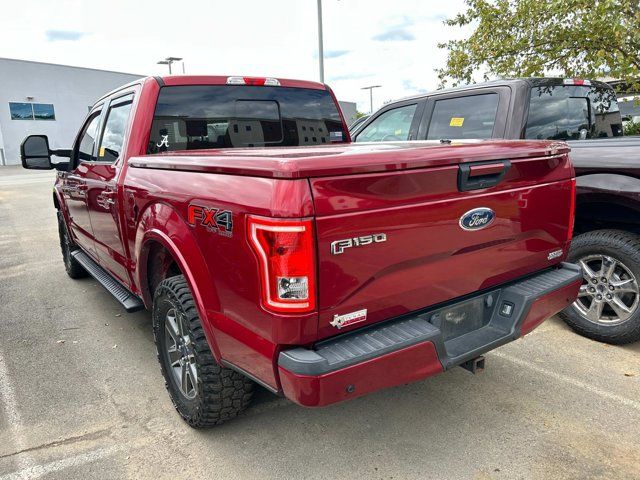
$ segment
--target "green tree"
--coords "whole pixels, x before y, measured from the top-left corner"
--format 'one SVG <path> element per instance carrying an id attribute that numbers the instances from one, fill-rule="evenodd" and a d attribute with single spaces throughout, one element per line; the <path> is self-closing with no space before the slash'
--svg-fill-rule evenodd
<path id="1" fill-rule="evenodd" d="M 606 76 L 625 81 L 638 88 L 640 73 L 640 0 L 466 0 L 467 10 L 444 22 L 448 26 L 469 28 L 473 30 L 469 38 L 438 44 L 449 51 L 446 66 L 438 71 L 441 85 L 471 83 L 474 72 L 483 71 L 485 79 L 491 76 L 540 76 L 552 74 L 569 77 L 592 78 Z"/>

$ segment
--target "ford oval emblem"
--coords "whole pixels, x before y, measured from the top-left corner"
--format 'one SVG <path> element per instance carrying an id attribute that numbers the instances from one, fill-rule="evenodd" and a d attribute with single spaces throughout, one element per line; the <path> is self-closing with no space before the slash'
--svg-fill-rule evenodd
<path id="1" fill-rule="evenodd" d="M 495 217 L 495 213 L 491 208 L 481 207 L 469 211 L 460 217 L 459 224 L 462 229 L 471 231 L 474 230 L 478 230 L 489 226 L 493 221 Z"/>

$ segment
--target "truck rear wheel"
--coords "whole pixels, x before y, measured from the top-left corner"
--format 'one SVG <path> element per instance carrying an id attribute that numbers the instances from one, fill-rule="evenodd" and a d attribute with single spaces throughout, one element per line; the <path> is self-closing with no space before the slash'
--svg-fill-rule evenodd
<path id="1" fill-rule="evenodd" d="M 66 272 L 67 272 L 68 276 L 74 279 L 83 278 L 89 275 L 86 271 L 70 253 L 78 248 L 73 244 L 69 236 L 62 212 L 58 209 L 57 213 L 59 236 L 61 249 Z"/>
<path id="2" fill-rule="evenodd" d="M 154 294 L 153 313 L 153 328 L 158 357 L 166 386 L 176 410 L 189 425 L 195 428 L 204 428 L 220 424 L 236 416 L 249 405 L 252 396 L 253 382 L 236 371 L 221 366 L 214 359 L 205 336 L 191 293 L 184 276 L 180 275 L 165 279 L 158 286 Z"/>
<path id="3" fill-rule="evenodd" d="M 628 232 L 615 230 L 600 230 L 585 233 L 574 238 L 567 260 L 580 265 L 583 271 L 583 282 L 577 300 L 560 314 L 562 319 L 578 333 L 592 339 L 613 344 L 622 344 L 640 340 L 640 236 Z"/>

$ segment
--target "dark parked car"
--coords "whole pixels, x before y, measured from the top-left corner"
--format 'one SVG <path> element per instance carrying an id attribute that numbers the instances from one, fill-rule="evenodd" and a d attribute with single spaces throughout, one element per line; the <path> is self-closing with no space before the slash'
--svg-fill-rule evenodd
<path id="1" fill-rule="evenodd" d="M 370 117 L 370 115 L 363 115 L 355 120 L 348 128 L 350 132 L 354 131 Z"/>
<path id="2" fill-rule="evenodd" d="M 640 339 L 640 203 L 640 137 L 623 137 L 622 119 L 615 93 L 609 85 L 595 81 L 554 78 L 531 78 L 492 81 L 466 87 L 437 91 L 387 104 L 351 133 L 356 142 L 407 140 L 445 140 L 487 138 L 567 140 L 572 148 L 572 157 L 577 175 L 577 203 L 574 238 L 569 260 L 581 264 L 584 274 L 584 282 L 579 297 L 572 306 L 564 310 L 562 317 L 576 331 L 591 338 L 612 343 L 626 343 Z"/>

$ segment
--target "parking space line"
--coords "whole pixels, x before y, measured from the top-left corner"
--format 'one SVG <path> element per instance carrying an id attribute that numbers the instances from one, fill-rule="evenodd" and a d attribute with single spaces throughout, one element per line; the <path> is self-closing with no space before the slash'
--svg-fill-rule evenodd
<path id="1" fill-rule="evenodd" d="M 4 416 L 8 424 L 11 436 L 18 450 L 22 450 L 26 449 L 26 441 L 20 429 L 22 424 L 21 417 L 18 408 L 14 387 L 10 378 L 4 357 L 0 350 L 0 400 L 3 406 Z M 28 468 L 32 463 L 31 457 L 27 454 L 16 455 L 16 460 L 18 469 Z"/>
<path id="2" fill-rule="evenodd" d="M 27 479 L 31 480 L 59 471 L 69 468 L 81 466 L 113 455 L 124 448 L 121 446 L 113 446 L 94 450 L 48 463 L 27 467 L 11 473 L 0 476 L 0 480 L 18 480 Z"/>
<path id="3" fill-rule="evenodd" d="M 582 389 L 606 399 L 613 401 L 634 409 L 640 412 L 640 402 L 635 401 L 617 394 L 601 389 L 595 386 L 577 379 L 549 370 L 534 364 L 532 362 L 520 359 L 498 351 L 492 351 L 489 355 L 498 357 L 554 379 L 574 386 Z"/>

